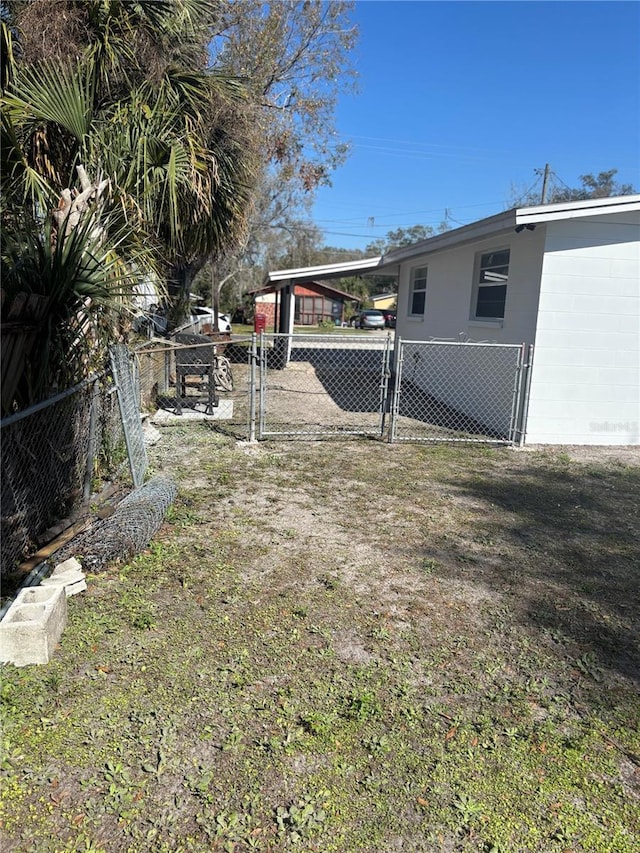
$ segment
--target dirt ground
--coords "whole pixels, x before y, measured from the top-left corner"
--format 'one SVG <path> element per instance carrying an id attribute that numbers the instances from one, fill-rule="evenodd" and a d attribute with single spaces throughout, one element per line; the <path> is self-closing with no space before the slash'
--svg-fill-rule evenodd
<path id="1" fill-rule="evenodd" d="M 150 451 L 153 473 L 173 476 L 179 496 L 158 536 L 144 554 L 90 578 L 88 593 L 70 602 L 71 621 L 50 667 L 3 671 L 6 751 L 2 822 L 4 849 L 18 851 L 321 851 L 384 853 L 425 851 L 631 853 L 640 847 L 639 625 L 640 450 L 636 449 L 529 448 L 525 451 L 479 445 L 390 445 L 366 439 L 253 444 L 222 434 L 214 423 L 161 427 L 161 441 Z"/>

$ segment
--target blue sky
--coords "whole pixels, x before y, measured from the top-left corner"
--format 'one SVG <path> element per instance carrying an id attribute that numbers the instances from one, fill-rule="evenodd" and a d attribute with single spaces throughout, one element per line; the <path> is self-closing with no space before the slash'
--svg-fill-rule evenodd
<path id="1" fill-rule="evenodd" d="M 536 182 L 535 168 L 543 169 L 547 162 L 562 181 L 572 187 L 579 185 L 579 175 L 618 168 L 617 180 L 640 188 L 640 2 L 405 2 L 401 0 L 358 0 L 354 14 L 361 33 L 353 60 L 360 76 L 358 94 L 342 96 L 337 109 L 337 133 L 353 146 L 347 163 L 333 174 L 332 187 L 320 189 L 311 217 L 324 232 L 325 244 L 359 249 L 393 229 L 420 223 L 436 227 L 448 209 L 452 227 L 496 213 L 508 206 L 512 184 L 522 191 Z"/>

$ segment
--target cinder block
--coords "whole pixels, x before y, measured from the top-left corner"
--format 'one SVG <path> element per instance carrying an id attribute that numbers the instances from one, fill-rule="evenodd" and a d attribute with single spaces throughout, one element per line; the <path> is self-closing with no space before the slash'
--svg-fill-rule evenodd
<path id="1" fill-rule="evenodd" d="M 52 575 L 53 577 L 57 574 L 64 573 L 71 571 L 81 571 L 82 569 L 81 563 L 74 557 L 71 557 L 61 563 L 57 564 L 53 570 Z"/>
<path id="2" fill-rule="evenodd" d="M 0 623 L 0 660 L 19 666 L 34 664 L 47 664 L 61 636 L 67 621 L 67 604 L 64 586 L 22 588 Z"/>
<path id="3" fill-rule="evenodd" d="M 81 571 L 81 565 L 76 558 L 71 558 L 56 566 L 49 577 L 42 580 L 41 585 L 45 587 L 59 586 L 64 588 L 67 598 L 82 591 L 86 590 L 85 574 Z"/>
<path id="4" fill-rule="evenodd" d="M 48 588 L 53 587 L 58 587 L 63 588 L 67 597 L 77 594 L 87 589 L 84 572 L 66 572 L 57 575 L 53 575 L 42 580 L 41 585 Z"/>

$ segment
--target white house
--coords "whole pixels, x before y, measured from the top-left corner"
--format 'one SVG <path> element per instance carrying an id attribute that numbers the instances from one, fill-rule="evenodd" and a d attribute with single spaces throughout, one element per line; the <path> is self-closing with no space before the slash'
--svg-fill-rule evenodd
<path id="1" fill-rule="evenodd" d="M 640 443 L 640 196 L 636 195 L 513 209 L 389 253 L 378 262 L 377 269 L 398 274 L 397 335 L 404 340 L 488 341 L 535 346 L 524 437 L 527 444 L 561 444 L 628 445 Z"/>
<path id="2" fill-rule="evenodd" d="M 279 304 L 279 332 L 293 332 L 295 283 L 374 273 L 395 274 L 398 279 L 396 336 L 404 341 L 488 342 L 533 345 L 533 360 L 528 385 L 528 397 L 521 424 L 525 444 L 640 445 L 640 194 L 510 210 L 377 257 L 339 264 L 269 273 L 265 282 L 275 287 Z M 476 359 L 478 348 L 447 348 L 447 371 L 441 371 L 427 391 L 445 403 L 488 425 L 503 415 L 504 404 L 493 400 L 485 361 Z M 471 385 L 482 393 L 473 394 L 473 411 L 466 411 L 469 395 L 463 391 Z"/>

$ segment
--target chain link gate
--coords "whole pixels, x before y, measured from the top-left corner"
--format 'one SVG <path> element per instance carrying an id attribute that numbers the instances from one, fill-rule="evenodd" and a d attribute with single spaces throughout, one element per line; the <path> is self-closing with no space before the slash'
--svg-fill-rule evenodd
<path id="1" fill-rule="evenodd" d="M 252 341 L 252 377 L 250 381 L 250 433 L 252 438 L 366 436 L 391 441 L 435 441 L 521 444 L 526 406 L 526 379 L 532 353 L 524 345 L 428 341 L 406 341 L 388 336 L 312 335 L 261 334 Z"/>
<path id="2" fill-rule="evenodd" d="M 396 366 L 389 441 L 452 441 L 514 444 L 521 441 L 524 406 L 524 382 L 526 346 L 490 343 L 404 341 L 398 338 L 396 342 Z M 529 348 L 529 362 L 533 351 Z"/>
<path id="3" fill-rule="evenodd" d="M 257 343 L 257 360 L 259 367 L 257 438 L 284 437 L 368 436 L 381 438 L 384 434 L 386 403 L 388 396 L 392 342 L 390 336 L 357 336 L 337 332 L 327 335 L 269 335 L 262 333 Z"/>

